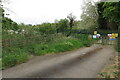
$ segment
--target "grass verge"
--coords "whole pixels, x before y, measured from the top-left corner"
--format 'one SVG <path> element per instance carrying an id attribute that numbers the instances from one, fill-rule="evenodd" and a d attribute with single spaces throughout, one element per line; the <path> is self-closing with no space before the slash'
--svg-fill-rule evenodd
<path id="1" fill-rule="evenodd" d="M 33 43 L 35 44 L 30 43 L 25 45 L 26 44 L 19 46 L 17 46 L 21 43 L 17 44 L 14 43 L 14 46 L 16 47 L 13 47 L 3 48 L 2 54 L 3 52 L 2 59 L 2 69 L 8 68 L 16 65 L 22 63 L 26 62 L 29 58 L 31 54 L 34 55 L 40 56 L 41 55 L 50 54 L 62 52 L 68 51 L 80 48 L 86 46 L 88 47 L 92 45 L 94 41 L 95 40 L 90 40 L 86 39 L 88 38 L 88 35 L 84 35 L 79 34 L 69 37 L 62 36 L 60 37 L 54 37 L 54 39 L 50 41 L 49 40 L 48 38 L 45 42 L 44 40 L 43 43 Z"/>
<path id="2" fill-rule="evenodd" d="M 119 68 L 120 70 L 120 65 L 118 65 L 119 61 L 118 62 L 119 59 L 118 54 L 113 58 L 111 59 L 112 63 L 107 65 L 99 74 L 98 77 L 101 78 L 116 78 L 116 80 L 120 78 L 120 73 Z"/>

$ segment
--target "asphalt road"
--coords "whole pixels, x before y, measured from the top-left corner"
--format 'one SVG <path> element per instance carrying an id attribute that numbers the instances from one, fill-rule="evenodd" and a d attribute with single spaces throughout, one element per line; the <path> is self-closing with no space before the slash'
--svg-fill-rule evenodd
<path id="1" fill-rule="evenodd" d="M 26 63 L 21 64 L 11 68 L 4 70 L 3 70 L 2 74 L 3 78 L 97 78 L 97 76 L 101 69 L 108 63 L 110 59 L 114 54 L 114 52 L 115 52 L 113 48 L 109 46 L 103 46 L 105 47 L 98 45 L 94 45 L 91 47 L 78 49 L 78 50 L 71 51 L 63 53 L 51 55 L 41 56 L 36 56 L 34 57 Z"/>

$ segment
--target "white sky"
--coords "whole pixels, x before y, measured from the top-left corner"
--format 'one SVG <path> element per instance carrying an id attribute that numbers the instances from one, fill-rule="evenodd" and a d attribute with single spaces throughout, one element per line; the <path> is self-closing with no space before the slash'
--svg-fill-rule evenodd
<path id="1" fill-rule="evenodd" d="M 6 5 L 6 7 L 7 7 L 11 10 L 9 11 L 14 11 L 12 12 L 6 12 L 11 14 L 8 17 L 15 21 L 15 22 L 29 24 L 39 24 L 45 22 L 54 22 L 55 19 L 59 19 L 58 20 L 66 18 L 68 14 L 73 13 L 73 15 L 74 15 L 78 18 L 75 20 L 80 20 L 80 16 L 82 12 L 81 7 L 83 5 L 83 1 L 82 3 L 83 0 L 11 0 L 11 3 Z"/>

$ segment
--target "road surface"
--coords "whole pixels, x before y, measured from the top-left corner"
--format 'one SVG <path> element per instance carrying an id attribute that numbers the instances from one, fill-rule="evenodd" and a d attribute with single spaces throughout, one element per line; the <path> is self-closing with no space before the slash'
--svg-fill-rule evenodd
<path id="1" fill-rule="evenodd" d="M 108 63 L 110 59 L 113 55 L 115 51 L 114 50 L 112 47 L 108 46 L 103 46 L 105 47 L 98 45 L 94 45 L 91 47 L 78 49 L 78 50 L 71 51 L 63 53 L 51 55 L 42 56 L 38 56 L 32 57 L 34 58 L 30 60 L 26 63 L 21 64 L 11 68 L 4 70 L 3 71 L 3 78 L 97 78 L 98 74 L 103 67 Z"/>

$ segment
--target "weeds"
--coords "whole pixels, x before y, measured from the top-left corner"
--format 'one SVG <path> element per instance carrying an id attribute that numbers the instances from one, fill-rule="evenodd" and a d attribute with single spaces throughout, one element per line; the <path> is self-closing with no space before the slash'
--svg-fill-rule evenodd
<path id="1" fill-rule="evenodd" d="M 2 57 L 3 55 L 2 60 L 2 67 L 3 69 L 7 67 L 11 67 L 16 65 L 17 64 L 24 63 L 27 59 L 28 61 L 29 56 L 27 52 L 23 50 L 22 50 L 19 48 L 13 48 L 13 51 L 12 49 L 11 53 L 7 51 L 4 51 Z"/>
<path id="2" fill-rule="evenodd" d="M 2 54 L 3 52 L 2 59 L 2 67 L 3 69 L 14 66 L 17 64 L 23 63 L 27 61 L 29 58 L 29 56 L 30 54 L 39 56 L 42 55 L 56 53 L 68 51 L 76 49 L 82 47 L 87 46 L 87 47 L 93 44 L 94 40 L 89 40 L 87 39 L 87 35 L 84 35 L 78 34 L 74 36 L 68 37 L 66 37 L 62 35 L 56 35 L 58 36 L 51 34 L 52 35 L 47 35 L 41 36 L 37 35 L 35 36 L 33 35 L 30 36 L 30 34 L 26 35 L 18 34 L 14 34 L 16 35 L 11 35 L 8 37 L 4 38 L 3 39 L 4 43 L 3 45 L 3 49 Z M 37 36 L 38 36 L 39 37 L 35 37 Z M 7 44 L 6 42 L 7 40 Z M 10 37 L 11 36 L 11 39 Z"/>

